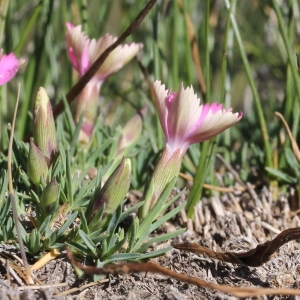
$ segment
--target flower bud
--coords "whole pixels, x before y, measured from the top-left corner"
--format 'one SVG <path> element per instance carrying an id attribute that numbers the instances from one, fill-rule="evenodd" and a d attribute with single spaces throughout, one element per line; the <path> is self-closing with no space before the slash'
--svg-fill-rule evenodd
<path id="1" fill-rule="evenodd" d="M 124 199 L 128 191 L 130 185 L 131 173 L 131 163 L 130 159 L 125 159 L 123 158 L 121 162 L 112 174 L 108 179 L 102 188 L 95 196 L 93 201 L 87 211 L 87 218 L 91 221 L 94 216 L 103 206 L 105 203 L 105 207 L 103 215 L 105 217 L 106 215 L 114 212 Z"/>
<path id="2" fill-rule="evenodd" d="M 42 177 L 45 181 L 46 180 L 48 173 L 48 166 L 46 160 L 44 156 L 39 149 L 34 143 L 32 137 L 30 140 L 30 145 L 28 158 L 27 163 L 27 172 L 30 179 L 35 185 L 39 184 Z"/>
<path id="3" fill-rule="evenodd" d="M 51 205 L 55 203 L 56 203 L 57 200 L 59 195 L 59 186 L 56 180 L 56 178 L 53 178 L 51 182 L 46 186 L 42 193 L 40 200 L 40 207 L 43 211 L 47 211 L 51 209 Z"/>
<path id="4" fill-rule="evenodd" d="M 119 139 L 117 149 L 117 156 L 123 155 L 127 148 L 128 149 L 135 144 L 140 136 L 142 132 L 143 126 L 143 119 L 147 111 L 147 106 L 143 107 L 138 113 L 127 122 L 123 128 L 122 133 Z"/>
<path id="5" fill-rule="evenodd" d="M 97 111 L 98 108 L 99 92 L 101 84 L 94 80 L 90 80 L 86 85 L 81 92 L 76 98 L 74 105 L 74 117 L 76 124 L 78 123 L 82 114 L 83 114 L 83 119 L 79 136 L 79 142 L 85 144 L 89 143 L 91 136 L 93 132 L 95 120 L 98 114 Z"/>
<path id="6" fill-rule="evenodd" d="M 56 132 L 53 114 L 52 109 L 49 98 L 44 88 L 40 87 L 36 97 L 34 117 L 34 138 L 38 147 L 46 158 L 49 167 L 51 159 L 57 150 L 57 145 Z"/>

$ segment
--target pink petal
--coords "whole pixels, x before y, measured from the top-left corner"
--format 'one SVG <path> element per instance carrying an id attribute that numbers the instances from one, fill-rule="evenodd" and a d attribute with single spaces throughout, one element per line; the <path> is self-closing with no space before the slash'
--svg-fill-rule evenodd
<path id="1" fill-rule="evenodd" d="M 166 136 L 167 139 L 168 135 L 169 137 L 167 120 L 168 112 L 167 107 L 165 103 L 165 100 L 168 95 L 170 91 L 165 89 L 165 85 L 162 85 L 160 81 L 156 80 L 153 85 L 153 87 L 154 101 L 159 118 L 162 128 Z"/>
<path id="2" fill-rule="evenodd" d="M 212 138 L 237 122 L 241 119 L 243 113 L 232 113 L 232 109 L 223 109 L 222 104 L 215 103 L 200 105 L 200 100 L 194 92 L 193 87 L 184 88 L 182 83 L 177 93 L 172 93 L 164 88 L 166 87 L 159 81 L 155 81 L 153 85 L 154 95 L 154 99 L 156 107 L 163 130 L 165 134 L 167 144 L 173 152 L 180 148 L 183 154 L 191 144 L 201 142 Z"/>
<path id="3" fill-rule="evenodd" d="M 222 110 L 223 105 L 221 104 L 215 103 L 211 103 L 213 104 L 206 104 L 202 105 L 202 111 L 200 115 L 199 119 L 191 131 L 192 132 L 196 130 L 201 124 L 204 120 L 209 112 L 210 110 L 213 114 L 215 113 L 221 110 Z"/>
<path id="4" fill-rule="evenodd" d="M 205 118 L 195 131 L 188 137 L 188 143 L 192 144 L 204 141 L 212 138 L 218 134 L 222 132 L 236 123 L 241 119 L 243 113 L 232 113 L 231 109 L 224 109 L 216 112 L 212 110 L 209 111 Z"/>
<path id="5" fill-rule="evenodd" d="M 73 66 L 79 74 L 80 76 L 84 75 L 91 65 L 91 62 L 88 55 L 90 42 L 87 36 L 82 32 L 81 25 L 75 26 L 67 21 L 66 25 L 67 29 L 66 35 L 66 39 L 68 50 L 69 57 Z"/>
<path id="6" fill-rule="evenodd" d="M 168 119 L 167 123 L 168 125 L 169 135 L 167 139 L 168 144 L 174 149 L 183 144 L 186 139 L 190 134 L 193 130 L 194 126 L 198 120 L 202 110 L 202 106 L 200 106 L 200 99 L 198 99 L 192 87 L 189 87 L 184 90 L 182 83 L 174 99 L 172 104 L 168 109 Z"/>
<path id="7" fill-rule="evenodd" d="M 71 23 L 70 22 L 66 22 L 66 25 L 68 30 L 72 30 L 75 26 Z"/>
<path id="8" fill-rule="evenodd" d="M 101 54 L 118 39 L 115 37 L 107 34 L 97 41 L 94 39 L 90 40 L 82 30 L 81 25 L 75 26 L 68 22 L 66 24 L 67 29 L 66 38 L 69 57 L 73 66 L 82 77 L 90 67 Z M 143 44 L 129 43 L 127 44 L 118 46 L 114 51 L 112 51 L 95 75 L 98 81 L 103 81 L 112 74 L 116 72 L 131 60 L 143 46 Z"/>
<path id="9" fill-rule="evenodd" d="M 18 72 L 19 66 L 19 61 L 15 56 L 13 53 L 11 53 L 7 55 L 3 55 L 0 59 L 0 85 L 2 85 L 6 83 L 12 79 L 16 74 Z"/>

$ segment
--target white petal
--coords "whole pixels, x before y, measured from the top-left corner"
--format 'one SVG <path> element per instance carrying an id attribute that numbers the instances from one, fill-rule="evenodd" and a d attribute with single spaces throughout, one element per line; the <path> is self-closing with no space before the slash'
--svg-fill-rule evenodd
<path id="1" fill-rule="evenodd" d="M 242 115 L 238 113 L 233 113 L 228 110 L 224 109 L 214 114 L 210 111 L 204 120 L 198 128 L 194 132 L 194 133 L 189 136 L 188 141 L 191 144 L 204 141 L 214 137 L 218 134 L 222 132 L 236 123 L 241 119 Z"/>
<path id="2" fill-rule="evenodd" d="M 165 89 L 165 85 L 163 84 L 162 86 L 161 81 L 156 80 L 153 85 L 153 87 L 154 101 L 161 125 L 166 136 L 168 135 L 168 130 L 166 122 L 166 120 L 168 112 L 165 104 L 165 100 L 168 95 L 169 91 Z"/>
<path id="3" fill-rule="evenodd" d="M 169 131 L 169 143 L 174 144 L 179 145 L 183 143 L 186 138 L 190 135 L 191 131 L 194 127 L 198 120 L 202 110 L 202 106 L 200 106 L 200 99 L 198 99 L 192 87 L 189 87 L 184 90 L 182 83 L 173 102 L 173 104 L 170 108 L 168 115 L 168 122 L 167 120 Z"/>
<path id="4" fill-rule="evenodd" d="M 132 59 L 143 46 L 142 44 L 133 43 L 129 43 L 124 45 L 120 45 L 110 53 L 106 59 L 97 72 L 97 76 L 99 80 L 103 81 L 112 74 L 116 72 L 120 69 Z M 107 34 L 101 38 L 97 41 L 93 40 L 91 42 L 89 51 L 89 55 L 93 63 L 110 45 L 112 45 L 117 39 L 117 38 L 108 34 Z"/>

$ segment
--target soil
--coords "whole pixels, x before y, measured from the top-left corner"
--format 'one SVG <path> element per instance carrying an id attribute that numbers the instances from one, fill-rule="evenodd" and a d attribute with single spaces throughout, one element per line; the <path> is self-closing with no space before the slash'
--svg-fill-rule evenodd
<path id="1" fill-rule="evenodd" d="M 156 234 L 173 231 L 181 226 L 188 228 L 185 233 L 167 244 L 186 242 L 196 243 L 215 251 L 246 251 L 253 248 L 258 244 L 272 239 L 285 229 L 300 226 L 299 212 L 295 210 L 296 196 L 293 189 L 284 194 L 279 194 L 278 200 L 274 202 L 273 195 L 265 186 L 256 191 L 251 185 L 247 184 L 242 192 L 228 192 L 219 197 L 215 196 L 209 199 L 204 199 L 197 206 L 196 218 L 193 223 L 187 219 L 183 210 L 172 222 L 164 224 Z M 37 287 L 24 286 L 24 281 L 16 274 L 11 273 L 8 263 L 7 255 L 16 251 L 3 244 L 0 256 L 1 267 L 0 286 L 0 299 L 102 299 L 121 300 L 125 299 L 172 300 L 195 299 L 238 299 L 230 295 L 188 284 L 160 275 L 148 273 L 102 277 L 98 282 L 93 282 L 91 277 L 79 278 L 66 258 L 65 254 L 50 262 L 34 274 L 44 287 Z M 211 282 L 233 286 L 254 287 L 289 288 L 300 289 L 300 246 L 299 241 L 291 241 L 281 247 L 270 261 L 259 267 L 250 267 L 221 262 L 207 257 L 184 252 L 174 249 L 162 256 L 151 260 L 153 262 L 171 269 L 175 271 L 197 277 Z M 266 296 L 258 299 L 297 299 L 297 297 Z M 165 246 L 165 245 L 155 245 L 154 250 Z"/>

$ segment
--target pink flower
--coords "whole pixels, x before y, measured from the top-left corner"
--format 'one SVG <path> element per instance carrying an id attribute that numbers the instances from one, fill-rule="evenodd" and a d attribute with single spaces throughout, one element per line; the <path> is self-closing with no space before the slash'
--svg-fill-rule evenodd
<path id="1" fill-rule="evenodd" d="M 107 34 L 96 41 L 95 39 L 90 40 L 82 30 L 82 25 L 75 26 L 68 22 L 66 23 L 67 29 L 66 38 L 68 49 L 68 54 L 74 68 L 76 69 L 80 76 L 83 76 L 90 67 L 101 54 L 112 44 L 118 39 L 116 37 Z M 96 73 L 95 78 L 99 81 L 103 82 L 108 77 L 120 69 L 132 59 L 143 46 L 141 43 L 127 43 L 119 46 L 113 51 L 111 53 Z"/>
<path id="2" fill-rule="evenodd" d="M 170 90 L 166 90 L 165 85 L 162 85 L 160 81 L 155 81 L 153 85 L 154 99 L 155 104 L 166 139 L 166 144 L 161 156 L 154 170 L 149 188 L 145 194 L 145 202 L 139 211 L 139 215 L 141 219 L 145 218 L 162 193 L 166 186 L 170 183 L 172 179 L 178 176 L 183 156 L 190 145 L 210 139 L 236 123 L 241 119 L 243 113 L 232 113 L 231 109 L 223 109 L 222 104 L 215 103 L 200 105 L 200 100 L 194 92 L 193 87 L 184 88 L 182 83 L 177 93 L 175 93 Z"/>
<path id="3" fill-rule="evenodd" d="M 87 143 L 93 131 L 95 119 L 97 115 L 97 110 L 99 94 L 101 86 L 104 80 L 120 69 L 132 59 L 143 46 L 142 44 L 128 43 L 129 44 L 120 45 L 113 51 L 109 55 L 94 76 L 88 83 L 77 98 L 75 102 L 74 113 L 75 122 L 78 122 L 83 112 L 84 116 L 81 131 L 79 136 L 79 140 L 84 143 Z M 67 30 L 66 39 L 69 57 L 73 66 L 80 76 L 83 76 L 101 54 L 112 44 L 117 40 L 117 38 L 108 34 L 102 37 L 97 41 L 94 39 L 90 40 L 82 30 L 81 25 L 75 26 L 68 22 L 66 24 Z"/>
<path id="4" fill-rule="evenodd" d="M 1 55 L 0 60 L 0 85 L 3 85 L 9 81 L 15 76 L 18 71 L 20 63 L 13 53 L 9 53 L 11 54 L 5 55 L 0 54 Z"/>
<path id="5" fill-rule="evenodd" d="M 215 103 L 200 105 L 200 100 L 194 92 L 193 87 L 184 88 L 182 83 L 177 93 L 165 89 L 165 85 L 162 85 L 160 81 L 155 81 L 154 85 L 154 100 L 159 117 L 166 139 L 167 145 L 173 154 L 179 147 L 181 151 L 182 156 L 191 144 L 205 141 L 212 138 L 226 129 L 238 122 L 242 118 L 242 113 L 232 113 L 232 108 L 224 109 L 222 104 Z"/>

